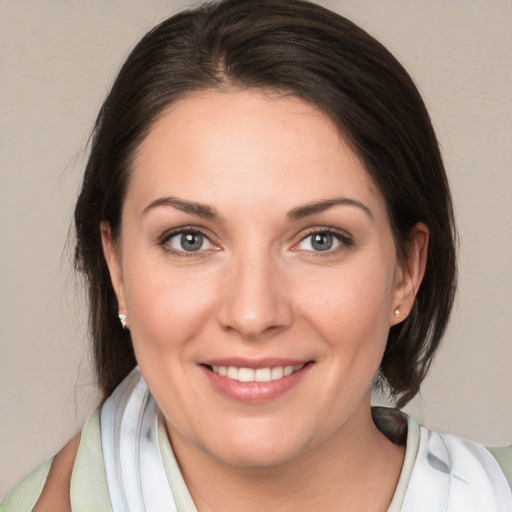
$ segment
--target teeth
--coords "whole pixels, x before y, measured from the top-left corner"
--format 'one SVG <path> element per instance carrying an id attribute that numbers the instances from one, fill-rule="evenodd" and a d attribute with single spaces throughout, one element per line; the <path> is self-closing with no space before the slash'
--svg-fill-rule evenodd
<path id="1" fill-rule="evenodd" d="M 238 380 L 242 382 L 254 382 L 255 380 L 255 371 L 254 369 L 246 368 L 239 368 L 238 371 Z"/>
<path id="2" fill-rule="evenodd" d="M 231 366 L 229 367 L 227 367 L 226 374 L 227 377 L 231 379 L 238 380 L 238 368 Z"/>
<path id="3" fill-rule="evenodd" d="M 243 382 L 268 382 L 273 380 L 277 380 L 290 375 L 303 368 L 306 365 L 303 364 L 295 366 L 268 367 L 255 369 L 243 367 L 225 366 L 212 366 L 212 371 L 218 375 Z"/>
<path id="4" fill-rule="evenodd" d="M 277 380 L 283 377 L 284 375 L 284 368 L 282 367 L 276 367 L 271 369 L 271 379 L 273 380 Z"/>
<path id="5" fill-rule="evenodd" d="M 268 382 L 272 380 L 271 369 L 269 368 L 260 368 L 262 369 L 257 369 L 254 373 L 254 380 L 257 382 Z"/>

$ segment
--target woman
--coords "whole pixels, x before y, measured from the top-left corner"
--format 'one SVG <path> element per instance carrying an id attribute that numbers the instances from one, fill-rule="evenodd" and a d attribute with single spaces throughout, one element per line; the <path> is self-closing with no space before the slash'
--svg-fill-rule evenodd
<path id="1" fill-rule="evenodd" d="M 88 279 L 91 326 L 98 376 L 107 400 L 89 419 L 81 435 L 12 492 L 1 510 L 218 510 L 510 510 L 512 499 L 506 474 L 510 469 L 510 450 L 492 453 L 475 443 L 430 431 L 394 410 L 370 409 L 371 386 L 384 387 L 401 407 L 417 393 L 446 327 L 456 285 L 453 215 L 446 177 L 429 117 L 412 81 L 386 49 L 350 22 L 318 6 L 298 1 L 234 1 L 208 5 L 170 18 L 145 36 L 126 61 L 98 117 L 75 217 L 77 239 L 76 264 Z"/>

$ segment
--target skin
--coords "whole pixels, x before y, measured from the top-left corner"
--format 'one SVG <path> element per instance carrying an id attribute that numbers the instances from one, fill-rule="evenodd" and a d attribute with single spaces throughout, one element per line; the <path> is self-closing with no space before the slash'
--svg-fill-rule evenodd
<path id="1" fill-rule="evenodd" d="M 407 317 L 424 271 L 428 231 L 422 224 L 415 227 L 405 263 L 398 260 L 384 199 L 330 120 L 315 108 L 295 98 L 254 91 L 212 91 L 191 95 L 171 105 L 157 120 L 136 154 L 122 213 L 121 238 L 114 244 L 107 224 L 102 225 L 104 249 L 121 312 L 126 314 L 139 367 L 164 415 L 169 437 L 198 510 L 385 510 L 392 497 L 403 461 L 403 448 L 395 446 L 376 429 L 370 416 L 370 390 L 384 351 L 389 327 Z M 273 358 L 310 362 L 293 387 L 269 399 L 238 400 L 214 388 L 204 362 L 232 358 L 252 361 Z M 182 245 L 183 228 L 205 234 L 199 251 L 185 251 Z M 333 246 L 324 252 L 312 244 L 312 236 L 326 233 Z M 209 210 L 192 208 L 189 203 L 205 205 Z M 248 387 L 249 399 L 256 392 Z M 319 208 L 303 208 L 318 203 Z"/>
<path id="2" fill-rule="evenodd" d="M 70 488 L 72 471 L 80 443 L 80 434 L 75 434 L 54 458 L 42 492 L 34 508 L 34 512 L 64 512 L 71 511 Z"/>

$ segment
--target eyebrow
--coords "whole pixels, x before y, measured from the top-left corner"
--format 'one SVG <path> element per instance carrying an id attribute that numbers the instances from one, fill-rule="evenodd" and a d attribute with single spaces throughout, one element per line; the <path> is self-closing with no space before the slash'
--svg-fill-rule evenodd
<path id="1" fill-rule="evenodd" d="M 375 219 L 370 209 L 363 203 L 353 199 L 341 197 L 339 198 L 329 199 L 317 202 L 310 203 L 290 210 L 287 215 L 288 219 L 293 220 L 297 220 L 321 212 L 338 205 L 343 205 L 356 207 L 360 209 L 374 222 Z"/>
<path id="2" fill-rule="evenodd" d="M 206 219 L 217 220 L 221 220 L 221 217 L 215 208 L 197 202 L 187 201 L 173 197 L 162 197 L 153 201 L 141 211 L 143 216 L 151 210 L 160 206 L 170 206 L 189 214 Z"/>
<path id="3" fill-rule="evenodd" d="M 167 196 L 156 199 L 143 209 L 142 215 L 144 215 L 153 209 L 162 206 L 170 206 L 189 214 L 199 217 L 211 220 L 222 220 L 221 216 L 216 209 L 210 206 L 196 202 L 188 201 L 173 197 Z M 296 220 L 321 212 L 338 205 L 354 206 L 360 209 L 373 221 L 374 217 L 370 209 L 362 202 L 352 199 L 342 197 L 309 203 L 305 205 L 294 208 L 287 213 L 288 220 Z"/>

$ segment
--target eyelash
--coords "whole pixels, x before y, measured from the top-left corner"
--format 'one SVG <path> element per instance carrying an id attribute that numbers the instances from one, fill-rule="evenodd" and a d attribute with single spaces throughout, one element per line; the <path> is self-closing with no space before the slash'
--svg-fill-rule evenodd
<path id="1" fill-rule="evenodd" d="M 166 232 L 157 239 L 157 245 L 166 251 L 178 257 L 186 258 L 191 257 L 198 257 L 205 256 L 205 250 L 200 249 L 196 251 L 176 250 L 169 245 L 169 241 L 174 237 L 189 234 L 201 235 L 204 239 L 214 246 L 216 245 L 211 241 L 211 237 L 204 231 L 196 227 L 189 227 L 185 226 Z"/>
<path id="2" fill-rule="evenodd" d="M 196 227 L 189 226 L 185 226 L 166 232 L 157 239 L 157 245 L 161 247 L 166 251 L 176 256 L 185 258 L 190 257 L 206 256 L 206 250 L 200 249 L 196 251 L 176 250 L 169 245 L 169 241 L 174 237 L 189 234 L 201 235 L 211 245 L 215 246 L 210 237 L 205 231 Z M 353 242 L 352 237 L 345 232 L 329 227 L 321 228 L 312 228 L 300 237 L 299 241 L 293 244 L 292 250 L 297 252 L 302 250 L 297 246 L 309 238 L 315 235 L 322 235 L 327 234 L 332 236 L 341 244 L 333 249 L 327 249 L 323 251 L 305 250 L 303 251 L 313 253 L 318 256 L 328 256 L 336 253 L 344 248 L 349 248 L 353 246 Z"/>
<path id="3" fill-rule="evenodd" d="M 349 248 L 353 246 L 353 240 L 351 236 L 345 232 L 329 227 L 321 228 L 313 228 L 307 231 L 294 246 L 295 247 L 314 235 L 328 234 L 333 236 L 341 245 L 333 249 L 328 249 L 324 251 L 305 251 L 308 252 L 313 252 L 319 256 L 330 256 L 345 248 Z M 302 249 L 296 248 L 295 251 L 299 251 Z"/>

